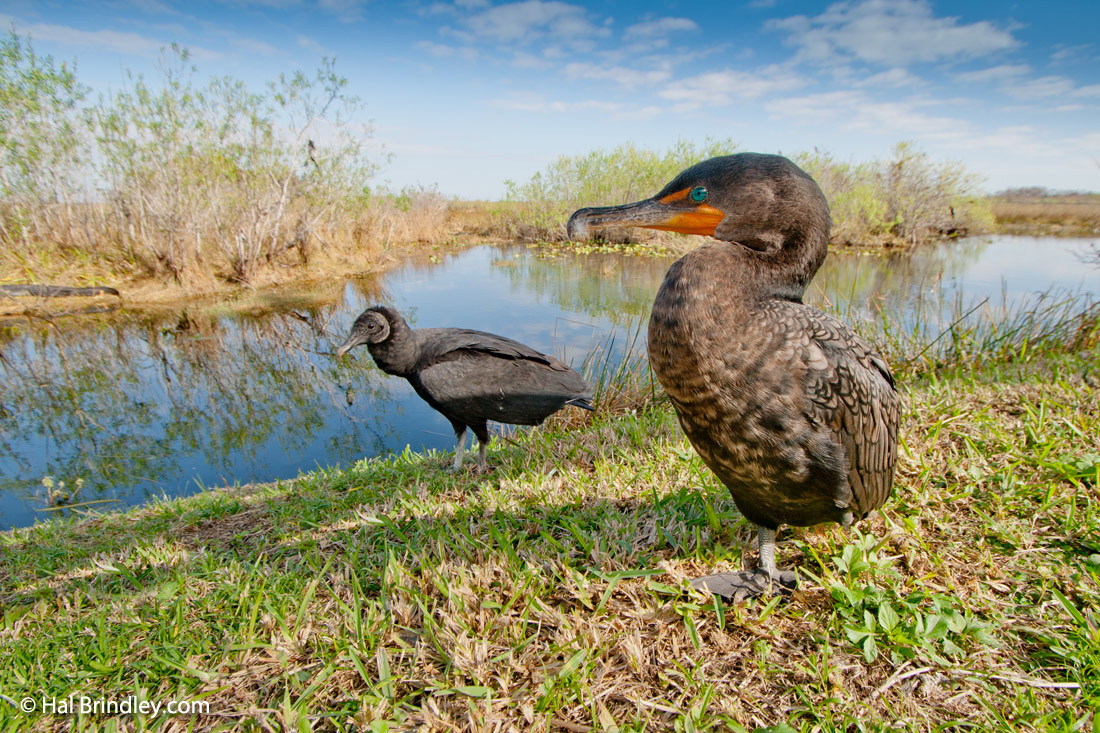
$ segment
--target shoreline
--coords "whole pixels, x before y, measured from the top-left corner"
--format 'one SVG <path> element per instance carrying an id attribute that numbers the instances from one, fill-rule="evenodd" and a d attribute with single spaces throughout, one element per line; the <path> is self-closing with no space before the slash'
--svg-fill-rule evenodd
<path id="1" fill-rule="evenodd" d="M 137 310 L 153 310 L 184 305 L 242 303 L 241 309 L 249 309 L 251 301 L 285 289 L 291 284 L 322 288 L 333 281 L 374 275 L 418 259 L 427 259 L 440 252 L 452 252 L 483 244 L 545 247 L 551 251 L 588 253 L 611 250 L 637 252 L 651 247 L 656 256 L 683 253 L 704 239 L 649 235 L 647 241 L 609 244 L 535 241 L 493 233 L 487 209 L 460 205 L 454 216 L 447 234 L 434 241 L 393 244 L 377 252 L 367 249 L 367 257 L 352 261 L 270 266 L 250 284 L 233 283 L 209 273 L 188 286 L 158 277 L 114 278 L 101 270 L 67 270 L 42 279 L 51 284 L 81 286 L 106 285 L 118 289 L 122 297 L 104 296 L 77 298 L 0 298 L 0 317 L 27 315 L 47 315 L 56 309 L 44 306 L 56 304 L 109 304 L 119 302 Z M 1028 222 L 1000 222 L 993 231 L 972 233 L 971 237 L 1004 235 L 1067 238 L 1100 237 L 1100 227 L 1063 222 L 1041 220 Z M 883 244 L 830 244 L 830 251 L 880 253 L 905 251 L 934 243 L 950 242 L 954 237 L 944 237 L 915 245 Z M 8 276 L 2 283 L 18 284 Z"/>

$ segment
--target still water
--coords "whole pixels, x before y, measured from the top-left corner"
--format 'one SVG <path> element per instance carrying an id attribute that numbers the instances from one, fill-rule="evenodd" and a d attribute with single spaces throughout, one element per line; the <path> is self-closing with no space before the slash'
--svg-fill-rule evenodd
<path id="1" fill-rule="evenodd" d="M 346 466 L 361 458 L 399 450 L 453 449 L 450 424 L 415 396 L 404 380 L 384 375 L 373 366 L 365 347 L 339 365 L 329 354 L 365 306 L 382 302 L 398 307 L 414 327 L 460 326 L 500 333 L 580 366 L 592 351 L 620 348 L 647 318 L 649 306 L 671 260 L 608 254 L 546 256 L 543 251 L 517 246 L 481 246 L 410 263 L 379 276 L 334 284 L 324 293 L 270 295 L 250 313 L 195 307 L 163 313 L 127 312 L 59 319 L 52 325 L 18 318 L 0 322 L 0 531 L 75 510 L 49 510 L 43 478 L 70 494 L 77 510 L 123 508 L 160 496 L 177 497 L 219 485 L 291 478 L 318 467 Z M 963 312 L 976 319 L 1026 306 L 1041 293 L 1100 295 L 1100 269 L 1095 262 L 1093 240 L 1001 237 L 965 240 L 892 255 L 830 254 L 806 298 L 849 319 L 888 322 L 907 329 L 918 323 L 932 335 Z"/>

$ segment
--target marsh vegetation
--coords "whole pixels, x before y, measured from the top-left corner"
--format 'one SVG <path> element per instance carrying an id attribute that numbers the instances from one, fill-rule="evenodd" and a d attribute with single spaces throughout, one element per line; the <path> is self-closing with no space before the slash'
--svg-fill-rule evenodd
<path id="1" fill-rule="evenodd" d="M 819 150 L 789 156 L 816 179 L 828 199 L 834 223 L 830 241 L 837 245 L 876 246 L 905 246 L 963 234 L 989 231 L 994 221 L 979 188 L 981 179 L 956 162 L 936 162 L 910 143 L 898 143 L 888 159 L 857 163 L 843 162 Z M 730 139 L 696 144 L 682 139 L 664 153 L 641 149 L 631 144 L 575 156 L 563 156 L 525 183 L 508 182 L 508 194 L 496 217 L 506 232 L 524 239 L 558 241 L 565 238 L 565 223 L 572 211 L 585 206 L 622 204 L 647 198 L 657 193 L 683 169 L 711 157 L 741 152 L 739 144 Z M 679 235 L 621 230 L 604 235 L 616 241 L 684 240 Z"/>
<path id="2" fill-rule="evenodd" d="M 38 282 L 60 280 L 85 284 L 150 280 L 173 292 L 203 292 L 223 283 L 255 284 L 276 279 L 279 269 L 310 267 L 318 271 L 371 271 L 389 244 L 440 237 L 447 203 L 433 188 L 418 187 L 394 193 L 369 187 L 382 160 L 369 158 L 362 147 L 370 128 L 350 122 L 362 105 L 345 92 L 346 82 L 327 58 L 313 74 L 280 75 L 259 92 L 228 76 L 199 82 L 187 51 L 173 46 L 162 53 L 157 80 L 127 72 L 119 89 L 93 100 L 71 66 L 37 54 L 28 40 L 11 33 L 0 42 L 0 76 L 4 89 L 0 127 L 0 268 L 6 280 Z"/>

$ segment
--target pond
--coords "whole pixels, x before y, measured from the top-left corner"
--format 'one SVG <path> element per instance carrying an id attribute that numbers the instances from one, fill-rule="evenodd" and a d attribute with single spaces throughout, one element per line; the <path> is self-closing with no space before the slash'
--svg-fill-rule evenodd
<path id="1" fill-rule="evenodd" d="M 399 308 L 414 327 L 463 326 L 507 335 L 580 367 L 589 353 L 621 349 L 644 324 L 652 301 L 671 259 L 609 254 L 557 254 L 521 246 L 484 246 L 418 259 L 379 276 L 331 284 L 320 292 L 263 295 L 250 311 L 193 307 L 162 312 L 120 312 L 43 321 L 11 318 L 0 324 L 0 530 L 75 511 L 123 508 L 157 497 L 177 497 L 219 485 L 287 479 L 319 467 L 346 466 L 362 458 L 399 450 L 454 449 L 450 423 L 415 396 L 406 381 L 380 373 L 363 347 L 339 364 L 330 355 L 365 306 L 384 301 Z M 962 314 L 1025 307 L 1043 292 L 1100 294 L 1100 268 L 1090 260 L 1094 240 L 999 237 L 963 240 L 896 254 L 831 253 L 806 298 L 851 320 L 879 320 L 936 331 Z M 50 508 L 47 484 L 72 495 L 69 506 Z"/>

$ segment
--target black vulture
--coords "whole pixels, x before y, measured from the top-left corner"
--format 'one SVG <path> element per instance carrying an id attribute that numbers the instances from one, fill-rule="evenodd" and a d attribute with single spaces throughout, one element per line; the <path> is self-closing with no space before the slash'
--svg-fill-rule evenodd
<path id="1" fill-rule="evenodd" d="M 592 393 L 580 374 L 557 359 L 508 338 L 476 330 L 453 328 L 412 329 L 394 307 L 376 306 L 367 309 L 357 317 L 346 340 L 336 350 L 336 356 L 341 357 L 355 346 L 366 344 L 375 364 L 386 373 L 406 378 L 419 396 L 451 422 L 456 436 L 455 471 L 462 466 L 467 428 L 472 429 L 479 442 L 479 469 L 486 472 L 487 421 L 521 425 L 537 425 L 568 404 L 593 411 Z"/>
<path id="2" fill-rule="evenodd" d="M 795 573 L 776 571 L 774 537 L 779 524 L 806 526 L 833 520 L 846 526 L 882 506 L 891 492 L 896 459 L 900 401 L 889 366 L 867 343 L 837 318 L 805 305 L 801 297 L 826 256 L 831 221 L 827 201 L 811 177 L 782 156 L 746 153 L 710 159 L 685 169 L 652 198 L 627 205 L 576 210 L 567 224 L 571 240 L 586 238 L 590 230 L 610 226 L 638 226 L 714 237 L 671 265 L 653 305 L 648 334 L 649 362 L 669 395 L 685 433 L 706 464 L 729 489 L 740 512 L 759 528 L 759 569 L 697 578 L 692 584 L 736 601 L 776 589 L 786 593 L 797 585 Z"/>

